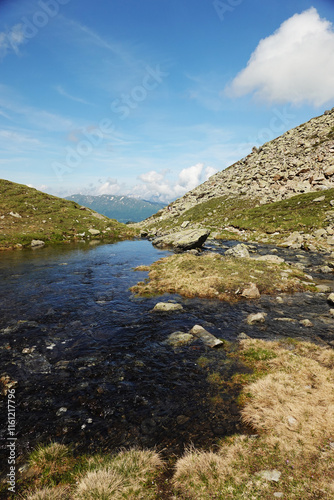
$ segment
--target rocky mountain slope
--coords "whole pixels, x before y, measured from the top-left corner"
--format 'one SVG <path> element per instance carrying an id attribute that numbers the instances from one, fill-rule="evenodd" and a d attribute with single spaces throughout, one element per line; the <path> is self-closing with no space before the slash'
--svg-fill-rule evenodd
<path id="1" fill-rule="evenodd" d="M 309 234 L 312 246 L 319 237 L 313 234 L 320 229 L 327 232 L 320 237 L 333 237 L 332 228 L 334 217 L 334 108 L 322 115 L 286 132 L 281 136 L 253 150 L 249 155 L 226 169 L 214 175 L 207 181 L 143 222 L 140 226 L 150 233 L 160 235 L 178 230 L 183 227 L 202 226 L 208 227 L 225 237 L 242 236 L 246 239 L 263 239 L 278 232 L 272 240 L 276 243 L 285 239 L 295 230 L 302 234 Z"/>
<path id="2" fill-rule="evenodd" d="M 126 196 L 108 195 L 93 196 L 77 194 L 73 194 L 65 199 L 74 201 L 99 213 L 123 223 L 132 222 L 138 222 L 154 214 L 165 206 L 165 204 L 154 202 L 144 200 Z"/>
<path id="3" fill-rule="evenodd" d="M 0 249 L 44 246 L 43 245 L 48 243 L 63 242 L 78 240 L 102 239 L 106 241 L 128 238 L 134 236 L 134 231 L 127 226 L 84 207 L 70 201 L 50 195 L 24 185 L 0 179 Z"/>

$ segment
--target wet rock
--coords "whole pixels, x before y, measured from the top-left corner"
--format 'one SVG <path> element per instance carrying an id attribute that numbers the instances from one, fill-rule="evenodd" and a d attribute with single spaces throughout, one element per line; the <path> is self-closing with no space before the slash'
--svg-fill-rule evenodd
<path id="1" fill-rule="evenodd" d="M 247 322 L 247 324 L 252 325 L 256 323 L 264 323 L 265 321 L 266 313 L 261 312 L 257 313 L 249 314 L 246 320 Z"/>
<path id="2" fill-rule="evenodd" d="M 189 333 L 194 336 L 201 339 L 204 344 L 209 347 L 214 348 L 219 347 L 223 345 L 223 342 L 210 333 L 201 326 L 199 325 L 195 325 L 190 331 Z"/>
<path id="3" fill-rule="evenodd" d="M 179 415 L 176 420 L 178 425 L 182 425 L 189 421 L 190 418 L 184 415 Z"/>
<path id="4" fill-rule="evenodd" d="M 313 323 L 308 319 L 303 319 L 302 321 L 301 319 L 299 323 L 303 326 L 306 327 L 312 327 L 313 325 Z"/>
<path id="5" fill-rule="evenodd" d="M 250 337 L 246 334 L 243 332 L 242 332 L 239 334 L 238 335 L 236 340 L 238 341 L 250 339 L 252 337 Z"/>
<path id="6" fill-rule="evenodd" d="M 61 416 L 65 413 L 67 412 L 67 408 L 66 407 L 62 407 L 58 409 L 56 413 L 57 416 Z"/>
<path id="7" fill-rule="evenodd" d="M 243 244 L 239 244 L 235 246 L 226 251 L 225 254 L 227 256 L 238 258 L 250 258 L 250 255 L 248 250 L 247 245 Z"/>
<path id="8" fill-rule="evenodd" d="M 173 247 L 176 252 L 181 252 L 195 248 L 200 248 L 204 243 L 210 234 L 210 230 L 196 229 L 191 229 L 187 230 L 181 231 L 164 236 L 154 239 L 152 243 L 159 248 L 169 247 Z"/>
<path id="9" fill-rule="evenodd" d="M 254 283 L 251 283 L 249 288 L 244 289 L 241 295 L 242 296 L 246 298 L 253 299 L 261 298 L 260 297 L 260 293 L 257 287 Z"/>
<path id="10" fill-rule="evenodd" d="M 334 305 L 334 293 L 332 293 L 328 296 L 327 300 L 329 303 Z"/>
<path id="11" fill-rule="evenodd" d="M 45 374 L 51 372 L 51 365 L 45 357 L 40 354 L 36 353 L 31 353 L 33 354 L 28 354 L 24 361 L 25 361 L 25 366 L 30 372 L 37 373 Z"/>
<path id="12" fill-rule="evenodd" d="M 34 248 L 41 247 L 45 245 L 45 242 L 41 240 L 37 240 L 33 239 L 31 242 L 31 247 Z"/>
<path id="13" fill-rule="evenodd" d="M 171 312 L 176 311 L 183 310 L 183 307 L 180 305 L 182 304 L 168 303 L 160 302 L 156 304 L 152 311 L 155 312 Z"/>
<path id="14" fill-rule="evenodd" d="M 273 319 L 276 321 L 291 323 L 296 323 L 297 321 L 296 319 L 285 317 L 279 318 L 277 317 Z"/>
<path id="15" fill-rule="evenodd" d="M 165 343 L 174 347 L 177 347 L 189 344 L 190 343 L 194 340 L 194 338 L 192 334 L 181 332 L 176 332 L 172 333 L 164 343 Z"/>

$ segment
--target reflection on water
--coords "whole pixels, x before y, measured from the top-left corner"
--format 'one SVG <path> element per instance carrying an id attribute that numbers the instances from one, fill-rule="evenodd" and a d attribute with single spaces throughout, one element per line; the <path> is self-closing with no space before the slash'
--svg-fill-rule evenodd
<path id="1" fill-rule="evenodd" d="M 163 300 L 174 300 L 183 304 L 183 311 L 171 313 L 151 313 L 152 308 L 161 298 L 136 298 L 128 290 L 130 286 L 147 277 L 147 272 L 134 272 L 132 268 L 142 264 L 147 265 L 168 253 L 155 249 L 148 241 L 127 241 L 110 245 L 45 248 L 35 251 L 9 252 L 0 255 L 0 287 L 1 307 L 0 330 L 0 377 L 5 374 L 16 380 L 18 449 L 25 452 L 38 443 L 53 440 L 72 443 L 81 450 L 114 449 L 129 445 L 154 446 L 178 453 L 190 442 L 200 446 L 209 446 L 218 438 L 237 430 L 239 423 L 238 407 L 234 401 L 239 389 L 229 382 L 236 370 L 244 370 L 227 357 L 223 349 L 215 350 L 206 348 L 199 339 L 187 346 L 175 349 L 164 342 L 175 331 L 187 331 L 198 323 L 220 338 L 233 340 L 243 331 L 253 337 L 274 338 L 280 335 L 300 336 L 305 334 L 297 320 L 311 316 L 316 329 L 316 336 L 328 341 L 333 333 L 333 323 L 328 314 L 328 306 L 323 297 L 303 294 L 285 298 L 284 304 L 278 304 L 274 298 L 266 297 L 254 302 L 242 302 L 232 305 L 210 300 L 184 300 L 177 296 L 165 296 Z M 260 310 L 268 312 L 266 324 L 250 326 L 244 321 L 248 314 Z M 6 397 L 2 399 L 0 435 L 3 453 L 6 439 Z M 296 318 L 296 322 L 288 325 L 275 321 L 275 317 L 283 315 Z M 213 384 L 209 382 L 211 373 L 221 382 Z"/>

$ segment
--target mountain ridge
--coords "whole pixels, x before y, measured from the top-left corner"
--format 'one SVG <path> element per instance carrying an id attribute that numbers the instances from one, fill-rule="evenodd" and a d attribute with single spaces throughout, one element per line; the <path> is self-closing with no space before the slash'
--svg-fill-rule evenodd
<path id="1" fill-rule="evenodd" d="M 166 204 L 122 195 L 83 195 L 79 193 L 68 196 L 65 199 L 73 201 L 96 211 L 106 216 L 117 220 L 122 223 L 131 222 L 138 222 L 154 214 L 158 210 L 163 208 Z"/>

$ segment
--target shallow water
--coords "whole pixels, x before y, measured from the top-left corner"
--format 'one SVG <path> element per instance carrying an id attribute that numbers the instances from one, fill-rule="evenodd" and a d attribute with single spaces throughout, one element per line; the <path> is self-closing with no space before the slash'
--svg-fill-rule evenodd
<path id="1" fill-rule="evenodd" d="M 187 331 L 196 324 L 202 325 L 215 335 L 226 340 L 235 340 L 239 333 L 244 332 L 253 337 L 272 339 L 287 336 L 309 338 L 328 343 L 334 339 L 334 322 L 324 295 L 306 293 L 283 297 L 284 303 L 279 305 L 274 297 L 263 297 L 258 301 L 243 301 L 233 305 L 212 300 L 184 299 L 178 296 L 164 296 L 163 300 L 172 300 L 183 304 L 183 311 L 171 313 L 152 313 L 153 306 L 162 298 L 136 298 L 128 290 L 130 286 L 147 277 L 147 272 L 135 272 L 133 268 L 142 264 L 148 265 L 169 253 L 154 248 L 148 241 L 127 241 L 109 245 L 42 248 L 34 251 L 10 252 L 0 256 L 0 287 L 1 307 L 0 330 L 0 376 L 7 375 L 16 381 L 16 407 L 17 453 L 28 452 L 39 442 L 54 440 L 72 444 L 81 451 L 114 450 L 121 446 L 155 446 L 169 453 L 180 453 L 191 441 L 197 446 L 208 447 L 225 435 L 235 432 L 241 427 L 236 399 L 239 388 L 229 382 L 237 370 L 246 370 L 227 357 L 223 349 L 215 350 L 205 347 L 199 339 L 179 349 L 166 344 L 167 336 L 176 331 Z M 6 458 L 7 425 L 6 420 L 7 396 L 1 396 L 1 451 Z M 244 321 L 250 312 L 267 311 L 266 323 L 250 326 Z M 300 257 L 311 270 L 321 264 L 321 257 L 305 253 Z M 307 328 L 300 326 L 299 319 L 310 319 L 315 327 Z M 295 258 L 295 252 L 280 250 L 287 260 Z M 318 278 L 332 283 L 332 276 L 317 274 Z M 210 250 L 223 251 L 222 245 L 207 245 Z M 269 253 L 268 247 L 259 246 L 258 253 Z M 287 317 L 295 321 L 286 323 L 277 319 Z"/>

